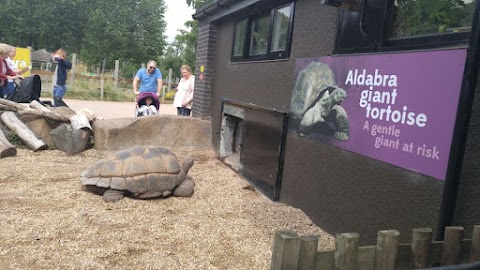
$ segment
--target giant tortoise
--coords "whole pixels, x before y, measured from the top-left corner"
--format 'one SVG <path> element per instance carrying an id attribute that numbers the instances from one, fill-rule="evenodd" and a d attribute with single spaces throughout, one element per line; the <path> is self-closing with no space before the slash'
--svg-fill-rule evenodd
<path id="1" fill-rule="evenodd" d="M 125 195 L 135 198 L 146 199 L 158 197 L 166 197 L 172 195 L 180 197 L 190 197 L 193 193 L 195 184 L 192 178 L 186 176 L 194 161 L 192 157 L 186 157 L 179 161 L 177 157 L 173 152 L 166 148 L 158 147 L 153 147 L 137 146 L 116 153 L 104 159 L 97 162 L 81 173 L 80 180 L 87 190 L 102 195 L 104 200 L 108 202 L 114 202 L 123 199 Z"/>

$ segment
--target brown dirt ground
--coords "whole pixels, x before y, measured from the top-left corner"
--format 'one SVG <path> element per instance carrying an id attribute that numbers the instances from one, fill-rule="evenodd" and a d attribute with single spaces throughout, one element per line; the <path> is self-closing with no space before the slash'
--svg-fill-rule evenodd
<path id="1" fill-rule="evenodd" d="M 106 154 L 91 149 L 75 156 L 69 156 L 57 150 L 35 152 L 25 149 L 18 149 L 17 156 L 0 159 L 0 269 L 7 269 L 206 269 L 269 269 L 274 235 L 277 230 L 290 229 L 302 235 L 320 235 L 319 249 L 333 249 L 335 239 L 318 227 L 300 210 L 269 200 L 259 193 L 246 188 L 249 183 L 215 158 L 211 151 L 193 152 L 176 152 L 178 156 L 193 155 L 196 163 L 189 172 L 196 182 L 195 194 L 189 198 L 172 197 L 164 199 L 142 200 L 126 198 L 116 203 L 105 203 L 100 196 L 84 191 L 80 185 L 79 176 L 82 170 Z"/>

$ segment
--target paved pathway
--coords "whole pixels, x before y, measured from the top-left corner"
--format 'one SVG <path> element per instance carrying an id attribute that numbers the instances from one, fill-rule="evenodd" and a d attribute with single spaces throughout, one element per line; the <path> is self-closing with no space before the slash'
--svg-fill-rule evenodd
<path id="1" fill-rule="evenodd" d="M 135 117 L 135 102 L 120 102 L 104 101 L 82 100 L 64 99 L 65 103 L 71 108 L 75 111 L 84 108 L 89 108 L 96 114 L 97 118 L 109 119 L 114 118 Z M 170 104 L 160 104 L 160 114 L 176 114 L 176 109 Z"/>

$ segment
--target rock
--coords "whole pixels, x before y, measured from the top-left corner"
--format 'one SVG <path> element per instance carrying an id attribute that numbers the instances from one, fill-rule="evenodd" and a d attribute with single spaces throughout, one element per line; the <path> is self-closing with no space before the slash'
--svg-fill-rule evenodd
<path id="1" fill-rule="evenodd" d="M 91 131 L 87 129 L 82 129 L 76 130 L 69 124 L 64 123 L 56 128 L 50 131 L 54 144 L 57 149 L 67 153 L 67 154 L 74 155 L 82 152 L 85 150 L 90 139 Z"/>
<path id="2" fill-rule="evenodd" d="M 196 118 L 173 115 L 154 115 L 145 117 L 131 118 L 119 118 L 93 121 L 94 145 L 95 150 L 119 150 L 135 146 L 157 146 L 175 149 L 190 150 L 203 150 L 212 149 L 212 142 L 211 125 L 210 121 Z"/>

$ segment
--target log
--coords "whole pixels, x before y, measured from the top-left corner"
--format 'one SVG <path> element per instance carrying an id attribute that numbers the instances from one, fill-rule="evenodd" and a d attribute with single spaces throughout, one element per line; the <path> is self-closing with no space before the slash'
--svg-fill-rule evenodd
<path id="1" fill-rule="evenodd" d="M 2 98 L 0 98 L 0 104 L 10 109 L 11 110 L 16 111 L 20 110 L 28 105 L 24 104 L 23 104 L 12 101 Z"/>
<path id="2" fill-rule="evenodd" d="M 27 114 L 33 114 L 49 118 L 53 120 L 64 122 L 68 122 L 70 121 L 68 115 L 62 115 L 57 112 L 58 111 L 53 111 L 49 109 L 44 106 L 39 102 L 35 100 L 33 100 L 29 105 L 29 107 L 34 110 L 29 110 L 25 108 L 19 111 L 20 114 L 24 113 Z"/>
<path id="3" fill-rule="evenodd" d="M 42 140 L 38 139 L 30 129 L 22 122 L 18 118 L 15 113 L 16 112 L 7 111 L 3 113 L 0 118 L 3 122 L 8 128 L 16 133 L 20 139 L 24 143 L 31 149 L 34 151 L 44 150 L 48 148 L 48 147 Z"/>
<path id="4" fill-rule="evenodd" d="M 43 106 L 37 101 L 32 101 L 29 106 L 2 98 L 0 98 L 0 105 L 3 105 L 7 109 L 18 112 L 19 115 L 27 115 L 27 114 L 40 116 L 58 121 L 64 122 L 68 122 L 70 121 L 68 116 L 61 115 L 55 112 L 49 110 Z"/>
<path id="5" fill-rule="evenodd" d="M 30 108 L 40 110 L 38 111 L 50 112 L 50 110 L 48 109 L 39 102 L 35 100 L 33 100 L 29 105 Z"/>
<path id="6" fill-rule="evenodd" d="M 0 159 L 2 158 L 15 156 L 17 154 L 17 150 L 16 149 L 7 139 L 5 135 L 1 129 L 0 130 Z"/>

